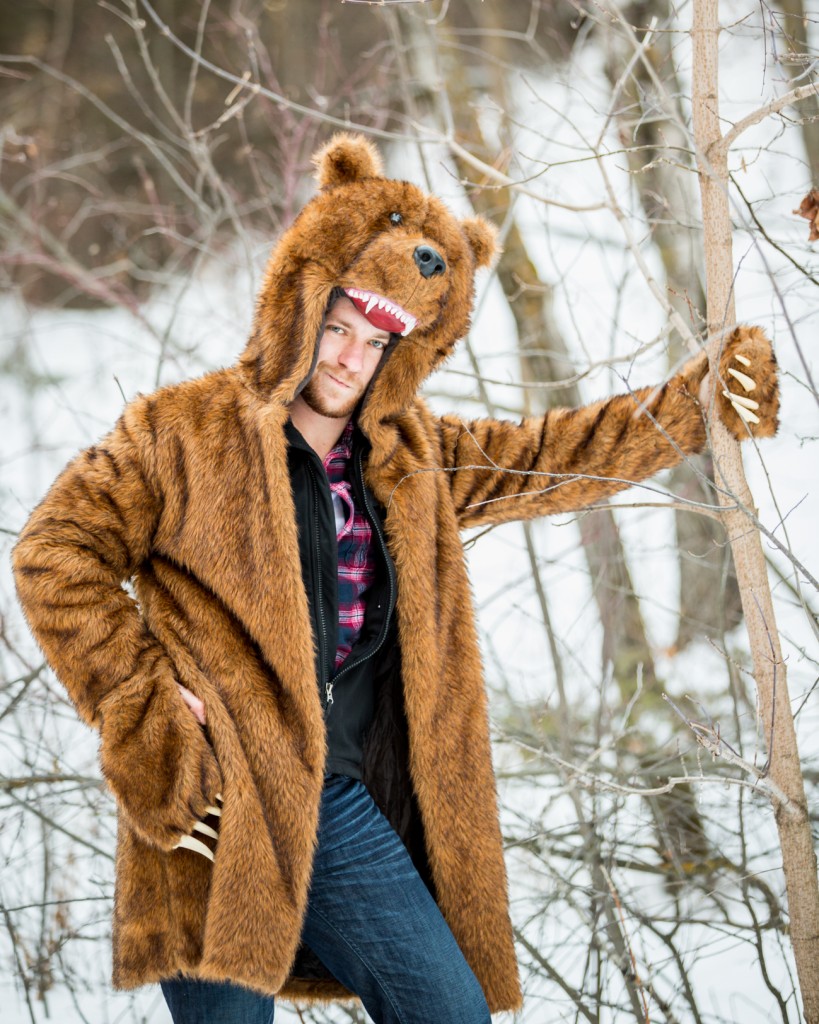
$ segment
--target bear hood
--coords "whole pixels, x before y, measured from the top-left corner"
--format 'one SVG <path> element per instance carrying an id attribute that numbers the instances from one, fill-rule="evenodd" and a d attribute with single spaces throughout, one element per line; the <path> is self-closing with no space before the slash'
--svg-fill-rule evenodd
<path id="1" fill-rule="evenodd" d="M 289 404 L 308 380 L 312 372 L 328 300 L 334 287 L 341 287 L 360 308 L 395 310 L 394 337 L 362 401 L 358 422 L 365 434 L 396 417 L 412 403 L 424 379 L 452 352 L 457 341 L 467 333 L 473 304 L 475 270 L 491 263 L 498 250 L 495 229 L 479 217 L 457 219 L 442 202 L 411 183 L 384 177 L 379 153 L 364 136 L 341 133 L 313 156 L 320 190 L 282 236 L 269 258 L 257 303 L 252 333 L 238 366 L 248 386 L 266 402 Z"/>

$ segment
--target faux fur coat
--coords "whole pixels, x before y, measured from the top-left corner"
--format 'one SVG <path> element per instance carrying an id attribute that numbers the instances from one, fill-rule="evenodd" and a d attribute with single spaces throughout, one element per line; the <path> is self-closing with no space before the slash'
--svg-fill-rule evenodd
<path id="1" fill-rule="evenodd" d="M 492 229 L 479 219 L 457 220 L 438 200 L 409 183 L 383 178 L 376 151 L 359 137 L 334 139 L 317 158 L 321 190 L 283 236 L 270 259 L 248 347 L 236 366 L 131 401 L 111 434 L 70 462 L 25 526 L 13 555 L 19 596 L 34 634 L 84 720 L 100 731 L 102 771 L 120 807 L 113 937 L 115 986 L 127 989 L 183 972 L 295 998 L 337 997 L 346 991 L 331 978 L 300 978 L 293 972 L 310 879 L 325 754 L 325 737 L 283 432 L 290 402 L 311 373 L 327 298 L 333 286 L 357 287 L 398 302 L 418 320 L 415 329 L 390 349 L 363 401 L 357 420 L 372 445 L 364 478 L 385 511 L 385 532 L 397 574 L 402 756 L 394 758 L 405 805 L 395 813 L 417 822 L 424 874 L 493 1011 L 518 1007 L 521 999 L 510 920 L 481 665 L 460 529 L 582 508 L 701 449 L 707 437 L 696 391 L 707 367 L 701 358 L 660 387 L 516 423 L 433 415 L 415 392 L 468 329 L 476 267 L 488 265 L 496 251 Z M 774 432 L 777 387 L 770 347 L 758 330 L 740 329 L 725 346 L 723 373 L 737 352 L 755 365 L 758 435 Z M 224 800 L 215 862 L 175 846 L 220 792 Z M 206 704 L 209 730 L 205 733 L 178 694 L 179 681 Z M 421 244 L 434 247 L 446 270 L 424 277 L 413 255 Z M 740 434 L 749 430 L 725 401 L 720 410 Z"/>

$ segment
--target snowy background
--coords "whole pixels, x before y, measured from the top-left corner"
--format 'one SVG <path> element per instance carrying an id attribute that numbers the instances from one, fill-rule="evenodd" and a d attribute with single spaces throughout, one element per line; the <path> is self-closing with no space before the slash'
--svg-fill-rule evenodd
<path id="1" fill-rule="evenodd" d="M 608 898 L 613 900 L 642 977 L 672 1009 L 650 1019 L 690 1019 L 673 1011 L 684 976 L 695 992 L 703 1021 L 798 1021 L 790 950 L 782 925 L 765 913 L 785 892 L 772 813 L 766 798 L 738 786 L 739 771 L 699 758 L 685 723 L 653 709 L 624 708 L 600 658 L 602 630 L 574 516 L 534 523 L 532 534 L 578 732 L 573 775 L 559 766 L 560 745 L 542 723 L 559 719 L 552 658 L 521 526 L 512 524 L 466 540 L 490 692 L 514 923 L 524 938 L 519 954 L 527 1001 L 517 1020 L 538 1024 L 577 1019 L 576 1003 L 538 966 L 538 950 L 570 985 L 580 985 L 590 954 L 589 936 L 602 930 L 577 814 L 581 805 L 607 855 Z M 6 555 L 31 509 L 69 457 L 103 435 L 133 395 L 234 362 L 248 335 L 254 298 L 273 235 L 248 231 L 240 245 L 227 243 L 151 292 L 135 314 L 123 309 L 41 308 L 10 287 L 0 300 L 2 563 L 3 689 L 0 695 L 0 773 L 3 813 L 0 829 L 0 1003 L 2 1020 L 169 1021 L 158 988 L 125 995 L 110 991 L 108 942 L 114 832 L 113 803 L 98 784 L 95 737 L 82 727 L 50 674 L 36 672 L 42 660 L 15 604 Z M 811 185 L 797 129 L 773 117 L 745 134 L 730 159 L 742 189 L 784 254 L 761 239 L 739 202 L 733 208 L 738 319 L 763 325 L 775 343 L 782 374 L 782 425 L 777 439 L 744 446 L 746 469 L 761 521 L 816 575 L 819 482 L 817 405 L 797 345 L 817 380 L 815 286 L 785 255 L 815 274 L 819 264 L 807 240 L 807 223 L 791 214 Z M 514 215 L 539 274 L 554 287 L 555 313 L 578 373 L 600 362 L 579 384 L 584 402 L 664 378 L 669 366 L 663 339 L 632 360 L 627 357 L 661 335 L 666 323 L 610 210 L 574 212 L 522 196 Z M 669 481 L 663 476 L 620 496 L 616 516 L 663 691 L 698 718 L 684 696 L 694 693 L 745 757 L 761 764 L 766 757 L 752 706 L 732 695 L 724 653 L 705 638 L 676 653 L 679 560 L 670 512 L 629 505 L 662 501 Z M 550 164 L 537 193 L 570 206 L 594 206 L 604 198 L 603 183 L 586 141 L 604 132 L 604 147 L 619 149 L 615 127 L 603 130 L 610 88 L 602 72 L 603 47 L 589 45 L 561 68 L 508 74 L 519 177 Z M 511 416 L 524 405 L 515 324 L 495 275 L 483 271 L 469 343 L 426 386 L 434 409 L 482 416 L 490 406 Z M 630 783 L 619 753 L 633 726 L 635 764 L 649 735 L 670 761 L 658 775 L 723 775 L 694 786 L 696 804 L 721 861 L 698 886 L 671 885 L 657 854 L 651 802 L 606 786 Z M 808 616 L 788 584 L 771 576 L 810 799 L 818 776 L 817 644 Z M 734 28 L 723 36 L 723 117 L 731 123 L 785 89 L 755 14 L 727 4 L 721 18 Z M 660 281 L 664 271 L 621 155 L 605 162 L 644 257 Z M 621 971 L 602 939 L 598 1020 L 615 1022 L 629 1015 Z M 460 214 L 470 209 L 445 147 L 425 149 L 431 187 Z M 424 183 L 416 147 L 406 144 L 387 149 L 388 173 Z M 732 661 L 748 669 L 748 641 L 742 625 L 725 638 Z M 677 60 L 685 96 L 690 68 L 687 37 L 679 32 Z M 786 581 L 796 578 L 786 557 L 767 542 L 765 550 Z M 353 1019 L 336 1007 L 308 1019 L 338 1021 Z M 674 952 L 661 938 L 677 922 Z M 282 1006 L 277 1021 L 305 1020 Z M 589 728 L 596 717 L 607 722 L 601 733 Z M 803 588 L 814 610 L 819 595 Z M 635 770 L 634 788 L 647 781 Z"/>

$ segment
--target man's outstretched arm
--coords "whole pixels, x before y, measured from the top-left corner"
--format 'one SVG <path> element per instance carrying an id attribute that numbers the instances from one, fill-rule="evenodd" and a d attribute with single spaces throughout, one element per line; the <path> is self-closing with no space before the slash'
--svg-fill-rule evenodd
<path id="1" fill-rule="evenodd" d="M 122 585 L 147 557 L 165 498 L 158 484 L 150 399 L 140 399 L 129 406 L 112 432 L 98 444 L 78 455 L 64 470 L 24 527 L 12 556 L 18 594 L 32 632 L 84 721 L 101 731 L 101 769 L 130 822 L 146 841 L 170 850 L 211 807 L 222 785 L 215 757 L 196 720 L 179 693 L 174 668 L 162 644 L 149 632 L 136 604 Z"/>
<path id="2" fill-rule="evenodd" d="M 453 415 L 439 418 L 442 465 L 451 472 L 451 487 L 461 527 L 466 528 L 583 509 L 703 449 L 707 438 L 704 406 L 699 396 L 708 368 L 704 354 L 688 362 L 678 374 L 660 386 L 643 388 L 577 409 L 558 408 L 518 423 L 488 419 L 465 421 Z M 720 363 L 715 405 L 731 431 L 739 438 L 772 436 L 776 431 L 779 399 L 775 359 L 769 342 L 759 329 L 740 327 L 727 340 Z"/>

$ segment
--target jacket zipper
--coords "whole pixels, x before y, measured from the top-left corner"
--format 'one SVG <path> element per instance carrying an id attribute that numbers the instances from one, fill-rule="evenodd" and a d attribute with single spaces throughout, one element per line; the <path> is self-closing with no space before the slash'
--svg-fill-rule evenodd
<path id="1" fill-rule="evenodd" d="M 314 569 L 316 589 L 316 604 L 318 611 L 319 633 L 318 642 L 320 679 L 325 680 L 326 625 L 323 604 L 321 553 L 319 535 L 319 516 L 318 485 L 314 468 L 310 465 L 309 470 L 311 476 L 313 504 L 314 536 L 314 546 L 315 562 Z M 328 680 L 324 683 L 325 693 L 324 711 L 333 703 L 332 682 Z"/>
<path id="2" fill-rule="evenodd" d="M 329 702 L 332 703 L 332 690 L 334 685 L 345 671 L 364 662 L 377 654 L 383 645 L 389 628 L 389 623 L 394 605 L 395 583 L 393 566 L 386 545 L 379 521 L 375 515 L 368 498 L 366 487 L 363 480 L 362 463 L 362 455 L 360 449 L 356 455 L 356 470 L 361 492 L 368 515 L 378 537 L 388 574 L 389 586 L 388 608 L 377 645 L 364 656 L 344 664 L 332 681 L 327 684 L 328 690 Z"/>

